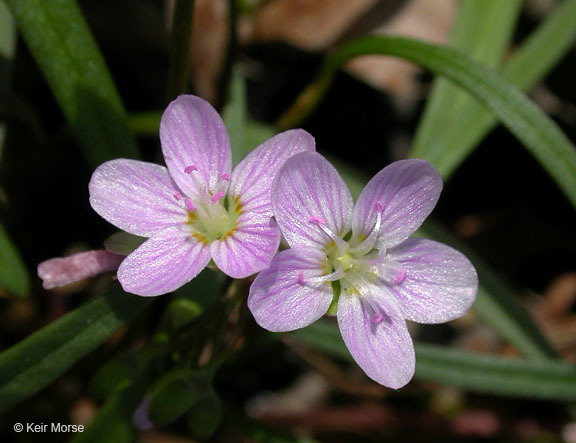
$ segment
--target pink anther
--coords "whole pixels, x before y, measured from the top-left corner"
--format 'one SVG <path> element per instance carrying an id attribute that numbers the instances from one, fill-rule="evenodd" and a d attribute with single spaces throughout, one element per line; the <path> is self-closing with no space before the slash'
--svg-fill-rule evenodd
<path id="1" fill-rule="evenodd" d="M 173 198 L 177 200 L 177 201 L 181 200 L 182 196 L 183 195 L 179 192 L 176 192 L 173 194 Z"/>
<path id="2" fill-rule="evenodd" d="M 298 282 L 300 285 L 304 285 L 305 281 L 304 283 L 304 276 L 303 271 L 299 271 L 298 278 Z"/>
<path id="3" fill-rule="evenodd" d="M 383 319 L 383 315 L 380 313 L 375 313 L 371 318 L 372 323 L 376 324 L 380 323 Z"/>
<path id="4" fill-rule="evenodd" d="M 403 268 L 398 269 L 398 273 L 395 280 L 394 281 L 395 284 L 399 284 L 403 282 L 405 279 L 407 275 L 407 271 Z"/>
<path id="5" fill-rule="evenodd" d="M 325 219 L 324 219 L 321 217 L 314 216 L 309 219 L 309 222 L 317 225 L 324 224 L 325 226 L 326 222 Z"/>
<path id="6" fill-rule="evenodd" d="M 214 203 L 220 200 L 225 194 L 224 192 L 218 192 L 211 197 L 211 201 Z"/>
<path id="7" fill-rule="evenodd" d="M 225 173 L 221 175 L 222 179 L 227 180 L 225 181 L 229 181 L 231 179 L 231 175 L 229 173 Z"/>
<path id="8" fill-rule="evenodd" d="M 383 209 L 383 205 L 381 201 L 377 201 L 375 205 L 375 209 L 378 213 L 382 213 Z"/>
<path id="9" fill-rule="evenodd" d="M 198 169 L 198 167 L 194 165 L 190 165 L 186 167 L 185 166 L 184 172 L 188 174 L 194 171 L 197 171 Z"/>
<path id="10" fill-rule="evenodd" d="M 195 207 L 193 203 L 190 199 L 185 199 L 184 202 L 188 210 L 188 211 L 193 212 L 195 209 Z"/>

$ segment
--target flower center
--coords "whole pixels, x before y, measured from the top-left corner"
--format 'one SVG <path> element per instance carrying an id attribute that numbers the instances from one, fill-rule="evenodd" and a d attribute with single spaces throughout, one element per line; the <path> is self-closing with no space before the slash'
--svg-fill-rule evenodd
<path id="1" fill-rule="evenodd" d="M 238 218 L 243 213 L 238 197 L 228 198 L 225 191 L 228 184 L 220 182 L 221 186 L 217 186 L 220 190 L 212 192 L 205 188 L 201 196 L 195 197 L 194 200 L 187 198 L 184 199 L 184 203 L 187 213 L 187 223 L 191 229 L 192 236 L 202 242 L 207 244 L 219 240 L 223 240 L 235 232 L 237 226 Z M 194 177 L 198 168 L 193 165 L 189 165 L 184 171 Z M 230 181 L 230 174 L 222 174 L 223 182 Z M 176 200 L 180 200 L 184 197 L 178 193 L 173 195 Z"/>
<path id="2" fill-rule="evenodd" d="M 356 234 L 352 234 L 350 238 L 345 241 L 346 236 L 340 236 L 329 229 L 323 218 L 314 216 L 310 218 L 309 222 L 315 225 L 331 240 L 325 247 L 326 258 L 323 264 L 325 274 L 321 277 L 305 278 L 302 272 L 298 276 L 299 284 L 340 281 L 341 290 L 344 294 L 352 296 L 362 296 L 371 307 L 372 295 L 367 292 L 369 285 L 400 285 L 405 279 L 407 274 L 405 269 L 397 261 L 393 260 L 379 241 L 380 235 L 382 204 L 377 201 L 375 208 L 377 215 L 376 221 L 369 235 L 363 238 Z M 374 305 L 373 321 L 378 324 L 382 319 L 382 315 Z"/>
<path id="3" fill-rule="evenodd" d="M 223 195 L 216 193 L 208 199 L 203 199 L 192 206 L 187 205 L 188 215 L 187 222 L 190 226 L 194 237 L 205 243 L 210 243 L 217 240 L 223 240 L 230 235 L 236 230 L 238 219 L 242 212 L 240 203 L 236 197 L 231 201 Z"/>

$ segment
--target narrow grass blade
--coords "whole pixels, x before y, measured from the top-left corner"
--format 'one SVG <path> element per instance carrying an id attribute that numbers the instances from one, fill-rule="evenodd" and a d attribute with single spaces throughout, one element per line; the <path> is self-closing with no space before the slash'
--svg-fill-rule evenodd
<path id="1" fill-rule="evenodd" d="M 126 114 L 111 77 L 100 52 L 75 1 L 71 0 L 4 0 L 10 9 L 17 23 L 18 28 L 45 77 L 54 95 L 76 135 L 85 154 L 92 166 L 96 166 L 106 160 L 118 157 L 137 158 L 138 154 L 135 141 L 128 125 Z"/>
<path id="2" fill-rule="evenodd" d="M 119 288 L 115 288 L 68 314 L 9 349 L 0 354 L 0 411 L 5 410 L 33 395 L 67 370 L 79 359 L 95 349 L 127 322 L 131 320 L 151 302 L 153 298 L 140 297 L 123 293 Z"/>
<path id="3" fill-rule="evenodd" d="M 510 43 L 520 9 L 521 1 L 517 0 L 503 2 L 499 0 L 487 0 L 480 2 L 473 0 L 464 0 L 459 3 L 459 11 L 454 23 L 450 39 L 450 45 L 465 52 L 475 60 L 491 67 L 498 67 Z M 441 138 L 446 128 L 450 127 L 469 103 L 474 103 L 472 98 L 466 92 L 451 84 L 445 78 L 438 78 L 434 82 L 427 104 L 416 134 L 413 149 L 421 155 L 427 152 L 432 140 Z"/>
<path id="4" fill-rule="evenodd" d="M 544 113 L 516 88 L 511 85 L 495 72 L 472 60 L 462 53 L 451 48 L 426 43 L 408 38 L 385 36 L 373 36 L 359 39 L 340 48 L 327 58 L 323 69 L 317 80 L 302 93 L 293 106 L 281 119 L 281 125 L 290 127 L 305 118 L 315 107 L 331 83 L 334 73 L 349 60 L 362 55 L 375 54 L 394 56 L 415 62 L 436 73 L 444 76 L 467 91 L 495 115 L 524 145 L 535 157 L 553 178 L 570 202 L 576 207 L 576 148 L 557 126 Z"/>
<path id="5" fill-rule="evenodd" d="M 0 289 L 12 295 L 23 297 L 28 295 L 30 287 L 30 281 L 28 272 L 16 248 L 10 239 L 4 228 L 0 224 Z"/>
<path id="6" fill-rule="evenodd" d="M 545 21 L 519 46 L 502 70 L 502 77 L 523 91 L 529 90 L 541 80 L 570 48 L 576 38 L 576 0 L 566 0 L 561 2 Z M 498 124 L 497 118 L 478 103 L 470 102 L 459 110 L 458 115 L 454 115 L 450 124 L 444 125 L 442 133 L 437 137 L 425 138 L 420 134 L 410 155 L 416 158 L 425 158 L 433 162 L 444 177 L 448 178 L 491 130 Z"/>

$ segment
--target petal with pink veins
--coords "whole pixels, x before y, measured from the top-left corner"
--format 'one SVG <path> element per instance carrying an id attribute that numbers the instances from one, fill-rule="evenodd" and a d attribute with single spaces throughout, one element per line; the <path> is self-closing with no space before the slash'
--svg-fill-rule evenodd
<path id="1" fill-rule="evenodd" d="M 123 261 L 118 271 L 118 278 L 123 288 L 127 292 L 143 296 L 153 296 L 165 294 L 174 291 L 190 281 L 203 270 L 210 260 L 210 251 L 207 245 L 190 236 L 189 229 L 184 225 L 168 228 L 156 234 L 145 242 Z"/>
<path id="2" fill-rule="evenodd" d="M 282 251 L 276 256 L 268 268 L 260 272 L 251 286 L 248 301 L 248 306 L 256 321 L 261 327 L 274 332 L 291 331 L 307 326 L 320 318 L 327 312 L 333 297 L 333 292 L 330 282 L 314 282 L 315 278 L 321 277 L 324 273 L 322 265 L 326 255 L 317 249 L 303 247 Z"/>
<path id="3" fill-rule="evenodd" d="M 128 159 L 116 159 L 104 163 L 97 168 L 93 174 L 89 184 L 90 204 L 97 213 L 109 222 L 121 229 L 135 235 L 149 237 L 155 233 L 167 227 L 182 223 L 186 220 L 186 212 L 181 204 L 173 196 L 178 190 L 165 167 L 151 163 Z"/>
<path id="4" fill-rule="evenodd" d="M 376 286 L 366 286 L 359 289 L 361 295 L 356 294 L 350 295 L 343 291 L 339 299 L 337 315 L 339 327 L 344 341 L 351 354 L 356 362 L 370 378 L 383 385 L 395 389 L 399 389 L 409 382 L 413 376 L 415 369 L 415 355 L 413 343 L 408 331 L 407 326 L 399 307 L 394 299 Z"/>
<path id="5" fill-rule="evenodd" d="M 272 205 L 275 217 L 286 240 L 292 247 L 307 246 L 322 248 L 332 240 L 319 226 L 323 226 L 334 235 L 343 236 L 349 230 L 353 204 L 352 198 L 348 188 L 334 167 L 322 156 L 315 152 L 304 152 L 296 155 L 287 160 L 274 180 L 272 195 Z"/>
<path id="6" fill-rule="evenodd" d="M 404 280 L 399 284 L 390 286 L 390 290 L 394 293 L 402 311 L 404 318 L 421 323 L 443 323 L 462 316 L 471 306 L 475 299 L 478 287 L 478 278 L 475 268 L 467 258 L 460 252 L 444 244 L 425 239 L 409 239 L 398 246 L 389 250 L 390 259 L 396 261 L 406 272 Z"/>
<path id="7" fill-rule="evenodd" d="M 442 181 L 438 172 L 431 163 L 424 160 L 411 159 L 394 162 L 383 169 L 372 178 L 360 194 L 354 209 L 352 228 L 355 235 L 368 236 L 374 228 L 377 218 L 377 211 L 382 211 L 382 220 L 380 230 L 380 240 L 383 247 L 389 247 L 397 245 L 414 233 L 435 207 L 442 189 Z"/>
<path id="8" fill-rule="evenodd" d="M 276 175 L 287 159 L 298 153 L 315 150 L 315 142 L 313 137 L 307 132 L 301 129 L 296 129 L 283 132 L 269 139 L 256 148 L 237 165 L 232 174 L 229 195 L 234 197 L 238 197 L 243 209 L 247 211 L 257 211 L 271 215 L 271 194 L 272 182 Z"/>
<path id="9" fill-rule="evenodd" d="M 244 213 L 239 217 L 235 231 L 222 240 L 217 240 L 211 243 L 211 252 L 213 260 L 220 270 L 232 278 L 244 278 L 262 270 L 269 265 L 280 244 L 281 235 L 276 223 L 272 218 L 264 214 Z"/>
<path id="10" fill-rule="evenodd" d="M 170 103 L 162 115 L 160 126 L 160 138 L 165 161 L 172 177 L 181 189 L 190 197 L 194 198 L 206 192 L 214 193 L 226 191 L 228 181 L 223 179 L 223 175 L 231 173 L 232 165 L 230 143 L 228 133 L 222 120 L 216 111 L 206 100 L 190 95 L 181 95 Z"/>

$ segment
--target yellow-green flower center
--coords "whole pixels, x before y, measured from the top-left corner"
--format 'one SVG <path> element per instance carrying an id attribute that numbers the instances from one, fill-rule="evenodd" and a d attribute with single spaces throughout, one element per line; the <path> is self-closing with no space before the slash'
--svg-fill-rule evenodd
<path id="1" fill-rule="evenodd" d="M 242 207 L 238 197 L 231 198 L 230 201 L 228 197 L 221 198 L 215 201 L 213 197 L 196 203 L 193 211 L 187 210 L 187 223 L 191 229 L 193 237 L 206 244 L 210 243 L 214 241 L 223 240 L 234 233 L 237 228 L 239 218 L 242 213 Z"/>

